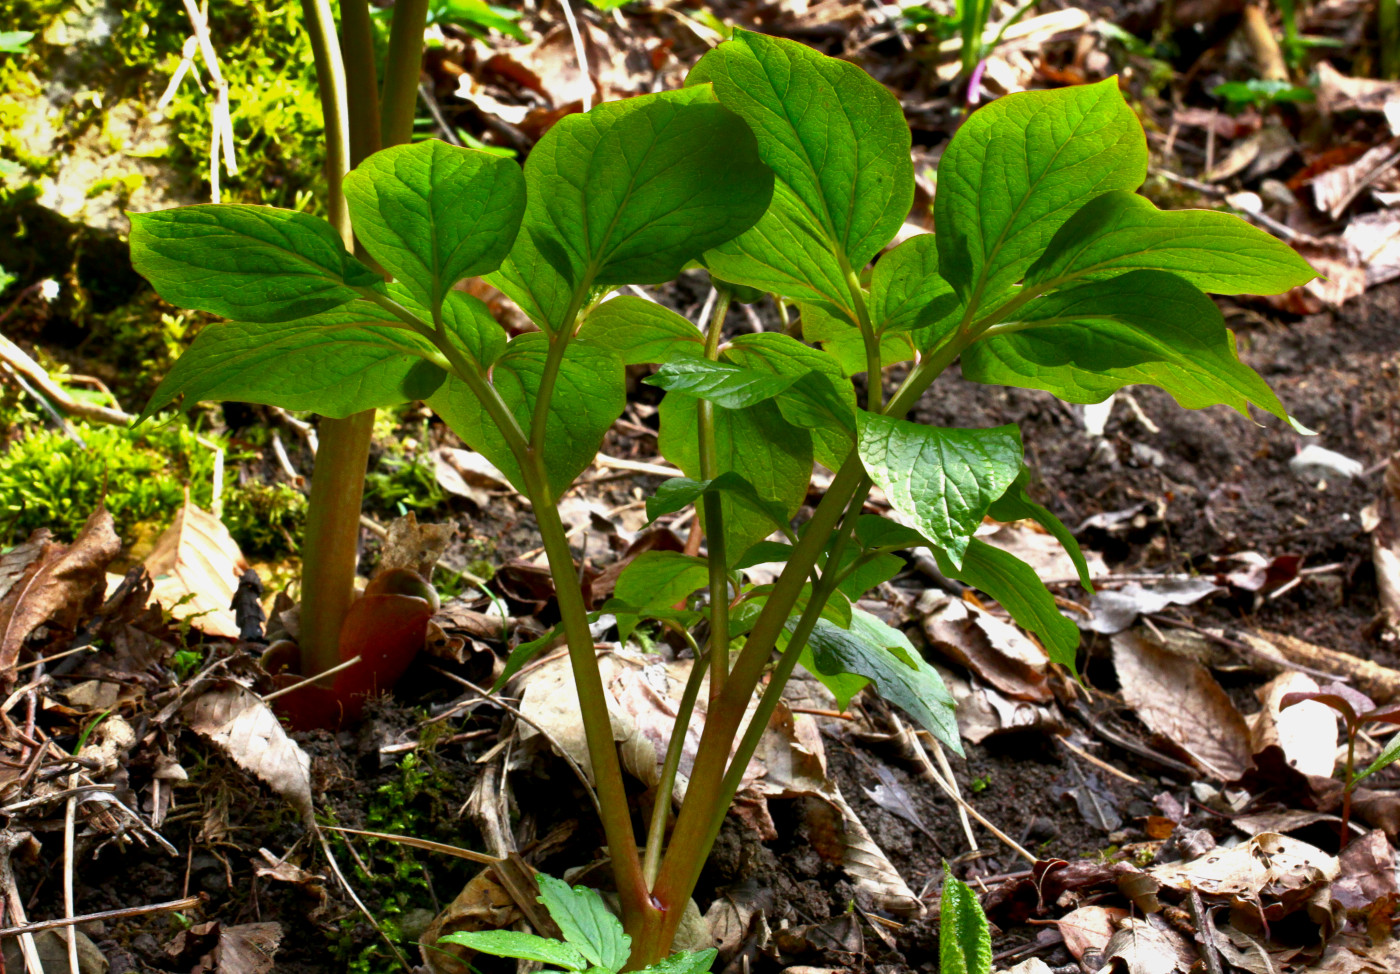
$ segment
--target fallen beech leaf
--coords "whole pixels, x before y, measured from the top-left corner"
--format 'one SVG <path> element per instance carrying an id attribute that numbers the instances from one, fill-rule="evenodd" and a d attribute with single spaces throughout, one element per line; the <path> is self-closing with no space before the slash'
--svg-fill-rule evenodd
<path id="1" fill-rule="evenodd" d="M 309 756 L 288 735 L 268 705 L 250 691 L 238 685 L 229 685 L 202 694 L 186 706 L 184 712 L 188 727 L 217 745 L 240 767 L 256 776 L 293 805 L 307 822 L 313 818 Z"/>
<path id="2" fill-rule="evenodd" d="M 1338 733 L 1337 712 L 1323 703 L 1311 699 L 1281 710 L 1282 699 L 1289 693 L 1318 692 L 1318 684 L 1310 676 L 1296 671 L 1286 671 L 1255 692 L 1264 707 L 1249 719 L 1251 732 L 1252 752 L 1257 755 L 1272 746 L 1281 749 L 1287 765 L 1306 775 L 1330 777 L 1334 770 Z"/>
<path id="3" fill-rule="evenodd" d="M 1043 650 L 1013 626 L 960 599 L 946 598 L 924 617 L 923 628 L 933 648 L 972 671 L 980 678 L 1008 695 L 1019 699 L 1044 702 L 1054 698 L 1045 676 L 1048 658 Z"/>
<path id="4" fill-rule="evenodd" d="M 1140 630 L 1116 634 L 1112 639 L 1114 661 L 1124 698 L 1145 725 L 1180 748 L 1203 771 L 1221 781 L 1237 781 L 1251 766 L 1250 734 L 1244 718 L 1205 667 L 1169 652 Z"/>
<path id="5" fill-rule="evenodd" d="M 283 937 L 281 924 L 274 922 L 260 922 L 221 927 L 217 946 L 214 955 L 217 974 L 267 974 L 274 969 L 274 956 Z"/>
<path id="6" fill-rule="evenodd" d="M 1120 908 L 1091 905 L 1078 908 L 1066 914 L 1055 923 L 1064 941 L 1066 948 L 1077 961 L 1083 959 L 1085 953 L 1091 950 L 1102 952 L 1112 937 L 1119 922 L 1129 917 L 1128 911 Z"/>
<path id="7" fill-rule="evenodd" d="M 488 867 L 476 874 L 450 904 L 433 920 L 420 939 L 421 954 L 427 968 L 435 974 L 467 974 L 471 970 L 465 961 L 475 955 L 467 948 L 450 943 L 439 944 L 440 937 L 450 933 L 500 929 L 507 929 L 523 916 L 510 894 L 499 882 L 493 869 Z"/>
<path id="8" fill-rule="evenodd" d="M 1149 868 L 1148 873 L 1164 885 L 1180 892 L 1195 890 L 1203 894 L 1229 897 L 1242 904 L 1258 905 L 1263 891 L 1297 890 L 1331 881 L 1339 874 L 1339 861 L 1315 846 L 1277 833 L 1262 833 L 1229 849 L 1219 848 L 1192 860 Z"/>
<path id="9" fill-rule="evenodd" d="M 1331 886 L 1332 899 L 1346 909 L 1348 913 L 1364 915 L 1374 902 L 1385 896 L 1400 893 L 1397 883 L 1394 852 L 1384 832 L 1377 829 L 1358 839 L 1354 839 L 1339 853 L 1340 873 Z"/>
<path id="10" fill-rule="evenodd" d="M 1175 942 L 1181 937 L 1164 924 L 1160 925 L 1138 918 L 1130 918 L 1123 921 L 1121 926 L 1110 939 L 1104 949 L 1104 956 L 1107 961 L 1119 960 L 1128 974 L 1171 974 L 1179 970 L 1184 972 L 1191 969 L 1194 958 L 1189 955 L 1184 959 Z"/>
<path id="11" fill-rule="evenodd" d="M 154 581 L 153 597 L 177 618 L 190 620 L 195 627 L 209 634 L 237 639 L 239 631 L 231 606 L 241 575 L 249 568 L 236 543 L 220 520 L 191 503 L 188 498 L 171 525 L 160 537 L 144 564 Z"/>
<path id="12" fill-rule="evenodd" d="M 101 601 L 104 592 L 106 567 L 120 550 L 120 541 L 115 532 L 112 516 L 102 507 L 88 519 L 70 547 L 48 540 L 47 531 L 36 532 L 21 548 L 24 553 L 4 563 L 3 576 L 7 590 L 0 599 L 0 678 L 8 685 L 14 682 L 14 667 L 25 639 L 40 625 L 47 623 L 72 631 L 82 615 Z M 23 568 L 18 567 L 21 560 L 28 560 Z"/>

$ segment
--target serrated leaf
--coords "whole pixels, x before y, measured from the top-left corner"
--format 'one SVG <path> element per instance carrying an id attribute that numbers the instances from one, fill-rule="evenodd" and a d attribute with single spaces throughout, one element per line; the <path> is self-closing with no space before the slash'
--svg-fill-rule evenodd
<path id="1" fill-rule="evenodd" d="M 346 252 L 338 235 L 325 221 L 307 214 L 272 207 L 236 204 L 203 204 L 141 214 L 132 213 L 130 242 L 133 267 L 150 281 L 162 298 L 181 307 L 205 311 L 231 319 L 252 322 L 279 322 L 312 316 L 350 302 L 358 296 L 353 287 L 381 284 L 381 278 Z"/>
<path id="2" fill-rule="evenodd" d="M 942 573 L 981 590 L 996 599 L 1022 628 L 1032 631 L 1039 637 L 1051 660 L 1074 671 L 1080 635 L 1078 627 L 1060 612 L 1053 596 L 1029 565 L 1007 552 L 974 538 L 968 546 L 960 564 L 954 564 L 945 552 L 937 548 L 931 549 Z"/>
<path id="3" fill-rule="evenodd" d="M 749 482 L 764 500 L 775 503 L 790 520 L 804 502 L 813 462 L 811 438 L 807 431 L 790 425 L 771 400 L 743 410 L 715 409 L 714 425 L 719 473 L 733 471 Z M 660 430 L 658 442 L 660 453 L 693 480 L 701 480 L 698 437 L 698 399 L 669 392 L 660 403 Z M 722 496 L 726 554 L 734 559 L 774 530 L 771 520 L 730 496 Z"/>
<path id="4" fill-rule="evenodd" d="M 752 484 L 734 471 L 728 471 L 711 480 L 692 480 L 688 478 L 673 478 L 663 482 L 646 502 L 646 509 L 649 521 L 680 510 L 696 502 L 707 493 L 714 493 L 732 498 L 739 503 L 769 518 L 775 528 L 786 532 L 791 530 L 788 520 L 781 506 L 760 496 Z"/>
<path id="5" fill-rule="evenodd" d="M 779 332 L 737 336 L 725 353 L 726 359 L 742 366 L 791 378 L 793 384 L 776 394 L 775 402 L 786 421 L 810 431 L 816 460 L 833 471 L 841 467 L 854 444 L 856 398 L 854 391 L 832 357 Z"/>
<path id="6" fill-rule="evenodd" d="M 900 708 L 943 743 L 961 755 L 962 751 L 955 716 L 956 704 L 935 669 L 926 662 L 905 636 L 869 613 L 854 609 L 849 629 L 843 629 L 825 620 L 818 621 L 801 656 L 801 664 L 836 695 L 838 706 L 844 710 L 852 697 L 865 683 L 873 683 L 882 698 Z M 850 677 L 860 677 L 859 684 Z"/>
<path id="7" fill-rule="evenodd" d="M 1293 248 L 1233 214 L 1202 209 L 1160 210 L 1149 200 L 1125 189 L 1100 195 L 1083 206 L 1063 225 L 1026 276 L 1026 284 L 1053 288 L 1078 278 L 1104 278 L 1135 270 L 1152 269 L 1175 273 L 1203 291 L 1224 294 L 1279 294 L 1318 276 Z"/>
<path id="8" fill-rule="evenodd" d="M 832 357 L 846 377 L 866 372 L 868 367 L 864 341 L 858 326 L 854 321 L 845 317 L 831 314 L 827 309 L 810 303 L 800 304 L 802 334 L 805 340 L 820 345 L 824 353 Z M 916 332 L 895 332 L 884 333 L 880 339 L 881 361 L 886 366 L 914 359 L 921 349 L 915 347 Z"/>
<path id="9" fill-rule="evenodd" d="M 980 382 L 1046 390 L 1070 402 L 1097 403 L 1127 384 L 1159 385 L 1187 409 L 1225 403 L 1248 417 L 1250 403 L 1286 420 L 1286 409 L 1257 373 L 1239 361 L 1234 340 L 1213 300 L 1178 276 L 1160 271 L 1134 271 L 1109 280 L 1078 285 L 1030 302 L 1006 334 L 988 334 L 962 354 L 963 377 Z"/>
<path id="10" fill-rule="evenodd" d="M 579 296 L 595 286 L 622 283 L 661 283 L 674 278 L 688 261 L 749 229 L 766 211 L 772 192 L 772 174 L 760 161 L 752 131 L 720 103 L 707 85 L 602 103 L 587 113 L 567 116 L 554 125 L 531 151 L 524 170 L 529 199 L 522 230 L 503 268 L 489 278 L 543 327 L 557 332 Z"/>
<path id="11" fill-rule="evenodd" d="M 644 380 L 647 384 L 695 398 L 707 400 L 726 409 L 734 410 L 747 408 L 772 398 L 795 382 L 798 376 L 779 374 L 701 358 L 697 359 L 677 359 L 665 364 L 653 375 Z"/>
<path id="12" fill-rule="evenodd" d="M 309 411 L 341 418 L 366 409 L 397 405 L 430 396 L 442 383 L 446 374 L 434 361 L 442 358 L 427 340 L 400 327 L 398 320 L 369 301 L 356 300 L 334 310 L 287 322 L 214 322 L 204 328 L 163 379 L 141 415 L 144 421 L 182 396 L 187 407 L 201 401 L 243 401 Z"/>
<path id="13" fill-rule="evenodd" d="M 988 515 L 997 521 L 1010 522 L 1026 519 L 1033 520 L 1053 536 L 1061 545 L 1074 563 L 1081 584 L 1091 595 L 1094 591 L 1092 581 L 1087 562 L 1076 539 L 1064 524 L 1048 509 L 1031 499 L 1026 489 L 1030 476 L 1030 469 L 1023 467 L 1016 480 L 1003 496 L 994 502 L 988 510 Z"/>
<path id="14" fill-rule="evenodd" d="M 611 349 L 625 365 L 658 364 L 681 358 L 699 358 L 704 356 L 704 335 L 695 325 L 678 314 L 658 304 L 635 296 L 623 295 L 604 302 L 589 313 L 580 327 L 579 335 L 601 347 Z"/>
<path id="15" fill-rule="evenodd" d="M 937 239 L 935 234 L 921 234 L 908 239 L 881 257 L 875 266 L 870 285 L 869 313 L 877 333 L 884 335 L 909 332 L 911 341 L 918 351 L 926 350 L 956 327 L 961 303 L 952 286 L 939 275 Z"/>
<path id="16" fill-rule="evenodd" d="M 619 971 L 627 962 L 631 948 L 631 938 L 623 932 L 622 924 L 608 909 L 601 896 L 596 890 L 581 886 L 569 887 L 567 883 L 541 873 L 536 875 L 541 892 L 539 900 L 545 905 L 551 917 L 559 927 L 569 945 L 577 949 L 590 962 L 609 971 Z"/>
<path id="17" fill-rule="evenodd" d="M 990 974 L 992 961 L 990 934 L 987 920 L 973 891 L 968 885 L 956 879 L 945 863 L 944 872 L 944 884 L 940 900 L 940 924 L 939 947 L 940 974 Z"/>
<path id="18" fill-rule="evenodd" d="M 890 92 L 855 65 L 823 55 L 802 44 L 736 29 L 732 38 L 704 56 L 691 71 L 686 84 L 712 83 L 722 103 L 740 115 L 755 130 L 760 156 L 811 213 L 827 235 L 835 251 L 845 254 L 852 268 L 864 267 L 897 232 L 913 202 L 914 172 L 909 153 L 911 138 L 901 107 Z"/>
<path id="19" fill-rule="evenodd" d="M 589 964 L 580 951 L 566 943 L 521 932 L 502 930 L 464 931 L 451 933 L 439 938 L 439 943 L 449 943 L 494 956 L 521 959 L 552 965 L 572 971 L 584 971 Z"/>
<path id="20" fill-rule="evenodd" d="M 692 953 L 676 953 L 658 963 L 642 969 L 642 974 L 704 974 L 710 970 L 718 953 L 714 947 Z"/>
<path id="21" fill-rule="evenodd" d="M 483 151 L 458 147 L 434 139 L 407 145 L 397 145 L 372 154 L 344 178 L 344 190 L 356 236 L 373 258 L 431 310 L 437 308 L 455 283 L 469 276 L 481 275 L 498 268 L 514 242 L 526 205 L 524 179 L 518 164 Z"/>
<path id="22" fill-rule="evenodd" d="M 893 509 L 933 543 L 945 549 L 957 563 L 992 502 L 1004 494 L 1021 469 L 1022 451 L 1019 429 L 1011 425 L 990 429 L 960 429 L 932 427 L 863 411 L 857 415 L 859 429 L 858 452 L 869 478 L 885 492 Z"/>
<path id="23" fill-rule="evenodd" d="M 603 437 L 625 407 L 624 367 L 611 351 L 577 338 L 569 344 L 563 356 L 550 404 L 543 452 L 551 493 L 557 498 L 594 460 Z M 427 402 L 461 438 L 503 472 L 518 490 L 525 490 L 520 468 L 506 441 L 466 384 L 451 374 L 435 394 Z M 513 339 L 491 367 L 491 381 L 522 428 L 529 429 L 548 352 L 548 337 L 541 333 L 532 333 Z"/>
<path id="24" fill-rule="evenodd" d="M 708 581 L 707 560 L 672 551 L 649 550 L 640 554 L 627 565 L 618 577 L 614 591 L 616 598 L 635 610 L 672 607 L 705 586 Z"/>
<path id="25" fill-rule="evenodd" d="M 1120 94 L 1116 77 L 1095 84 L 1044 91 L 1023 92 L 1005 96 L 976 111 L 957 132 L 940 159 L 935 213 L 941 273 L 963 299 L 977 306 L 1014 285 L 1043 251 L 1056 232 L 1084 200 L 1109 191 L 1139 187 L 1146 175 L 1147 149 L 1141 125 Z"/>

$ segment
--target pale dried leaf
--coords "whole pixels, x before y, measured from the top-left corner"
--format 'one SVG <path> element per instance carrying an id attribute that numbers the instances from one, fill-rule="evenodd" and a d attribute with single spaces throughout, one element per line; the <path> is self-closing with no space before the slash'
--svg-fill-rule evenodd
<path id="1" fill-rule="evenodd" d="M 437 562 L 441 559 L 457 528 L 451 524 L 419 524 L 414 513 L 410 512 L 388 524 L 379 563 L 374 573 L 375 578 L 388 571 L 403 569 L 411 571 L 425 579 L 430 579 Z"/>
<path id="2" fill-rule="evenodd" d="M 1177 970 L 1186 971 L 1192 966 L 1189 960 L 1184 966 L 1168 931 L 1140 918 L 1130 918 L 1123 921 L 1122 927 L 1113 934 L 1104 949 L 1104 957 L 1109 960 L 1118 959 L 1128 974 L 1174 974 Z"/>
<path id="3" fill-rule="evenodd" d="M 1158 644 L 1154 638 L 1140 630 L 1116 634 L 1112 639 L 1114 661 L 1124 699 L 1148 728 L 1175 744 L 1203 771 L 1221 781 L 1237 781 L 1251 766 L 1250 734 L 1245 721 L 1228 696 L 1203 665 L 1184 660 Z"/>
<path id="4" fill-rule="evenodd" d="M 190 619 L 195 627 L 212 635 L 236 639 L 240 633 L 231 606 L 240 576 L 249 568 L 236 543 L 220 520 L 187 500 L 170 526 L 160 537 L 144 564 L 154 581 L 153 598 L 179 619 Z"/>
<path id="5" fill-rule="evenodd" d="M 1333 219 L 1338 219 L 1362 191 L 1391 170 L 1400 159 L 1400 139 L 1392 139 L 1367 151 L 1353 162 L 1330 169 L 1314 177 L 1312 184 L 1315 205 Z"/>
<path id="6" fill-rule="evenodd" d="M 1286 763 L 1303 774 L 1330 777 L 1334 770 L 1338 733 L 1337 712 L 1318 701 L 1304 701 L 1281 711 L 1280 706 L 1283 696 L 1292 692 L 1316 692 L 1319 688 L 1315 680 L 1305 674 L 1295 671 L 1284 671 L 1256 692 L 1263 706 L 1260 712 L 1250 717 L 1252 750 L 1256 755 L 1273 745 L 1282 751 Z"/>
<path id="7" fill-rule="evenodd" d="M 1013 626 L 960 599 L 946 598 L 924 617 L 923 629 L 933 648 L 973 672 L 981 679 L 1004 693 L 1017 699 L 1044 702 L 1054 698 L 1045 676 L 1048 658 L 1043 650 Z"/>
<path id="8" fill-rule="evenodd" d="M 1125 630 L 1135 622 L 1140 615 L 1156 613 L 1172 605 L 1190 605 L 1221 589 L 1212 579 L 1197 577 L 1168 577 L 1148 588 L 1134 581 L 1116 589 L 1100 588 L 1090 600 L 1091 617 L 1086 621 L 1076 614 L 1076 622 L 1084 629 L 1110 635 Z"/>
<path id="9" fill-rule="evenodd" d="M 1373 287 L 1400 277 L 1400 211 L 1387 209 L 1354 216 L 1342 234 L 1342 240 L 1356 265 L 1364 269 L 1366 287 Z"/>
<path id="10" fill-rule="evenodd" d="M 217 974 L 267 974 L 274 968 L 274 956 L 283 937 L 281 924 L 274 922 L 260 922 L 221 927 L 215 957 Z"/>
<path id="11" fill-rule="evenodd" d="M 313 815 L 309 756 L 288 735 L 268 705 L 250 691 L 236 684 L 203 693 L 184 708 L 184 716 L 189 727 L 221 748 L 239 767 L 256 776 L 289 802 L 310 822 Z"/>
<path id="12" fill-rule="evenodd" d="M 1385 114 L 1389 118 L 1400 99 L 1400 82 L 1350 77 L 1342 74 L 1326 61 L 1317 64 L 1317 105 L 1323 112 L 1354 111 Z"/>
<path id="13" fill-rule="evenodd" d="M 1120 921 L 1128 918 L 1128 912 L 1122 908 L 1091 905 L 1072 910 L 1055 922 L 1064 942 L 1066 948 L 1076 960 L 1081 960 L 1089 950 L 1103 952 L 1112 937 Z"/>
<path id="14" fill-rule="evenodd" d="M 1262 833 L 1229 849 L 1217 848 L 1202 856 L 1188 861 L 1152 867 L 1147 872 L 1160 883 L 1180 892 L 1194 890 L 1203 894 L 1230 897 L 1241 903 L 1258 903 L 1262 891 L 1270 887 L 1286 890 L 1299 890 L 1331 881 L 1339 874 L 1339 861 L 1315 846 L 1277 833 Z"/>
<path id="15" fill-rule="evenodd" d="M 988 524 L 979 529 L 975 536 L 980 540 L 1006 551 L 1030 565 L 1042 579 L 1072 579 L 1078 576 L 1076 565 L 1062 546 L 1054 537 L 1030 522 L 1022 522 L 1018 524 Z M 1100 554 L 1093 551 L 1084 551 L 1091 576 L 1107 575 L 1107 566 Z M 1086 426 L 1090 421 L 1091 407 L 1085 406 Z"/>

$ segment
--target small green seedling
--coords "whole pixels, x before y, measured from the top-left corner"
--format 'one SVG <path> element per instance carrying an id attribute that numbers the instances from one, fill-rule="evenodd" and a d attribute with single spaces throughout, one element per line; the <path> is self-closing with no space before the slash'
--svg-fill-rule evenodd
<path id="1" fill-rule="evenodd" d="M 560 880 L 541 873 L 536 875 L 541 894 L 539 899 L 563 934 L 563 940 L 504 930 L 451 933 L 438 941 L 463 946 L 481 953 L 542 963 L 552 970 L 598 974 L 615 974 L 625 967 L 631 954 L 631 941 L 618 918 L 610 911 L 599 892 L 584 886 L 572 887 Z M 717 952 L 714 948 L 697 952 L 680 952 L 641 970 L 654 974 L 699 974 L 709 971 Z"/>
<path id="2" fill-rule="evenodd" d="M 1251 107 L 1261 110 L 1280 104 L 1313 102 L 1316 97 L 1312 90 L 1283 81 L 1277 80 L 1252 79 L 1245 81 L 1228 82 L 1217 86 L 1210 93 L 1226 102 L 1227 108 L 1231 113 L 1237 113 Z"/>
<path id="3" fill-rule="evenodd" d="M 344 182 L 360 260 L 322 220 L 264 206 L 194 206 L 132 216 L 132 260 L 167 300 L 229 318 L 206 328 L 154 394 L 147 415 L 178 400 L 237 399 L 345 417 L 421 399 L 529 499 L 558 596 L 558 632 L 514 650 L 509 672 L 565 636 L 633 968 L 665 959 L 706 859 L 788 679 L 799 664 L 828 686 L 841 708 L 868 685 L 961 754 L 952 696 L 906 636 L 855 604 L 902 568 L 899 550 L 928 547 L 943 573 L 993 597 L 1065 667 L 1074 668 L 1080 634 L 1029 565 L 974 536 L 984 518 L 1037 521 L 1062 542 L 1089 588 L 1088 568 L 1071 533 L 1031 496 L 1018 428 L 933 427 L 907 418 L 931 383 L 957 360 L 964 381 L 1041 390 L 1074 403 L 1098 403 L 1126 384 L 1156 384 L 1189 409 L 1221 404 L 1289 419 L 1282 402 L 1237 355 L 1235 338 L 1207 293 L 1278 293 L 1311 280 L 1314 271 L 1289 247 L 1228 213 L 1162 210 L 1135 192 L 1147 176 L 1147 140 L 1115 82 L 1009 95 L 971 114 L 938 163 L 937 231 L 890 247 L 914 203 L 911 135 L 897 99 L 857 67 L 788 41 L 739 30 L 696 64 L 683 88 L 600 105 L 558 121 L 524 163 L 431 141 L 370 154 Z M 655 366 L 647 381 L 661 389 L 659 450 L 684 476 L 661 485 L 647 504 L 651 518 L 694 506 L 705 538 L 704 556 L 651 550 L 629 562 L 605 606 L 587 603 L 557 502 L 589 466 L 625 404 L 628 366 Z M 691 713 L 704 684 L 710 701 L 679 813 L 657 800 L 640 850 L 589 623 L 606 610 L 625 639 L 646 620 L 682 631 L 697 653 L 654 794 L 672 796 Z M 719 292 L 710 320 L 697 324 L 617 287 L 665 283 L 688 267 L 705 267 Z M 768 292 L 800 310 L 800 332 L 724 336 L 729 307 Z M 540 329 L 512 338 L 458 282 L 477 275 L 507 294 Z M 796 526 L 817 463 L 835 473 L 811 516 Z M 865 499 L 878 485 L 896 518 L 866 514 Z M 782 562 L 776 582 L 749 576 L 751 566 Z M 886 388 L 886 369 L 900 365 L 897 387 Z"/>
<path id="4" fill-rule="evenodd" d="M 1337 712 L 1342 718 L 1347 741 L 1342 812 L 1340 827 L 1340 844 L 1344 849 L 1350 837 L 1349 826 L 1352 800 L 1355 789 L 1361 780 L 1395 762 L 1400 756 L 1400 734 L 1394 737 L 1371 764 L 1358 775 L 1355 771 L 1354 753 L 1357 738 L 1367 724 L 1385 724 L 1400 725 L 1400 703 L 1377 707 L 1368 696 L 1352 687 L 1339 683 L 1331 683 L 1315 691 L 1293 692 L 1284 695 L 1280 702 L 1280 710 L 1308 701 L 1322 703 Z"/>
<path id="5" fill-rule="evenodd" d="M 992 961 L 989 924 L 975 893 L 967 884 L 955 878 L 945 862 L 944 873 L 944 884 L 940 897 L 940 915 L 939 950 L 940 974 L 990 974 Z"/>

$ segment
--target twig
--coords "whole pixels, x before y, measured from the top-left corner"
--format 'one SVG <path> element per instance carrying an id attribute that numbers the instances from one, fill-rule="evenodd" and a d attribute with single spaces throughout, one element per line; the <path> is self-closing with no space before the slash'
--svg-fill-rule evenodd
<path id="1" fill-rule="evenodd" d="M 27 930 L 26 916 L 13 871 L 11 859 L 13 852 L 23 843 L 33 841 L 32 833 L 6 830 L 0 833 L 0 890 L 19 937 L 21 951 L 28 974 L 44 974 L 44 969 L 32 933 Z"/>
<path id="2" fill-rule="evenodd" d="M 30 935 L 48 930 L 79 925 L 95 921 L 117 920 L 159 913 L 180 911 L 198 906 L 204 901 L 204 896 L 190 896 L 182 899 L 138 907 L 127 907 L 59 919 L 34 922 L 0 929 L 0 938 Z"/>
<path id="3" fill-rule="evenodd" d="M 229 100 L 229 87 L 222 75 L 208 30 L 205 12 L 195 6 L 194 0 L 183 0 L 184 6 L 194 31 L 202 58 L 210 75 L 211 85 L 215 90 L 215 103 L 211 116 L 211 198 L 213 203 L 219 203 L 221 198 L 218 175 L 219 161 L 222 154 L 225 169 L 230 176 L 239 174 L 234 151 L 234 143 Z"/>
<path id="4" fill-rule="evenodd" d="M 281 688 L 262 697 L 262 701 L 266 703 L 316 682 L 345 670 L 361 662 L 362 657 L 358 655 L 350 659 L 310 677 L 308 677 L 286 687 Z"/>
<path id="5" fill-rule="evenodd" d="M 683 477 L 684 473 L 676 468 L 649 462 L 636 461 L 613 457 L 603 454 L 598 454 L 593 463 L 600 467 L 669 478 Z"/>
<path id="6" fill-rule="evenodd" d="M 553 735 L 512 705 L 495 695 L 460 676 L 437 667 L 432 668 L 439 673 L 477 693 L 486 701 L 495 705 L 508 712 L 518 720 L 535 729 L 558 752 L 581 782 L 601 818 L 602 808 L 592 784 L 583 769 Z"/>
<path id="7" fill-rule="evenodd" d="M 74 795 L 69 797 L 66 803 L 64 825 L 64 864 L 63 887 L 65 918 L 71 919 L 75 914 L 74 879 L 74 856 L 76 809 L 79 801 L 78 796 Z M 77 931 L 71 923 L 65 928 L 70 974 L 79 974 Z M 77 788 L 78 775 L 75 773 L 69 776 L 69 789 Z"/>
<path id="8" fill-rule="evenodd" d="M 446 844 L 420 838 L 389 833 L 334 826 L 324 826 L 328 830 L 362 836 L 391 842 L 488 865 L 495 865 L 505 861 L 505 859 Z"/>
<path id="9" fill-rule="evenodd" d="M 1139 779 L 1115 767 L 1074 744 L 1064 737 L 1059 737 L 1058 741 L 1069 750 L 1084 760 L 1104 771 L 1132 784 L 1139 785 L 1144 784 Z"/>
<path id="10" fill-rule="evenodd" d="M 440 105 L 429 86 L 421 81 L 418 86 L 418 91 L 420 99 L 427 108 L 444 140 L 455 146 L 463 146 L 462 142 L 450 125 L 443 113 Z"/>
<path id="11" fill-rule="evenodd" d="M 304 487 L 306 482 L 293 465 L 278 432 L 274 431 L 272 435 L 272 444 L 274 455 L 283 473 L 295 484 Z"/>
<path id="12" fill-rule="evenodd" d="M 18 375 L 34 383 L 43 394 L 66 413 L 86 420 L 116 425 L 129 426 L 135 421 L 136 417 L 119 409 L 115 409 L 76 400 L 54 381 L 47 371 L 17 345 L 4 336 L 0 334 L 0 359 Z"/>
<path id="13" fill-rule="evenodd" d="M 1191 889 L 1188 895 L 1187 901 L 1192 918 L 1197 928 L 1200 944 L 1200 951 L 1208 974 L 1222 974 L 1221 960 L 1214 939 L 1214 929 L 1197 890 Z"/>
<path id="14" fill-rule="evenodd" d="M 589 65 L 584 41 L 579 29 L 570 0 L 559 0 L 571 35 L 579 68 L 587 85 L 581 99 L 582 111 L 586 113 L 592 108 L 593 80 Z"/>
<path id="15" fill-rule="evenodd" d="M 187 37 L 182 47 L 181 59 L 172 75 L 167 87 L 156 104 L 155 111 L 162 112 L 167 108 L 173 99 L 186 73 L 193 72 L 193 76 L 202 94 L 206 91 L 199 77 L 198 71 L 194 64 L 194 57 L 198 44 L 197 38 L 192 35 Z"/>

